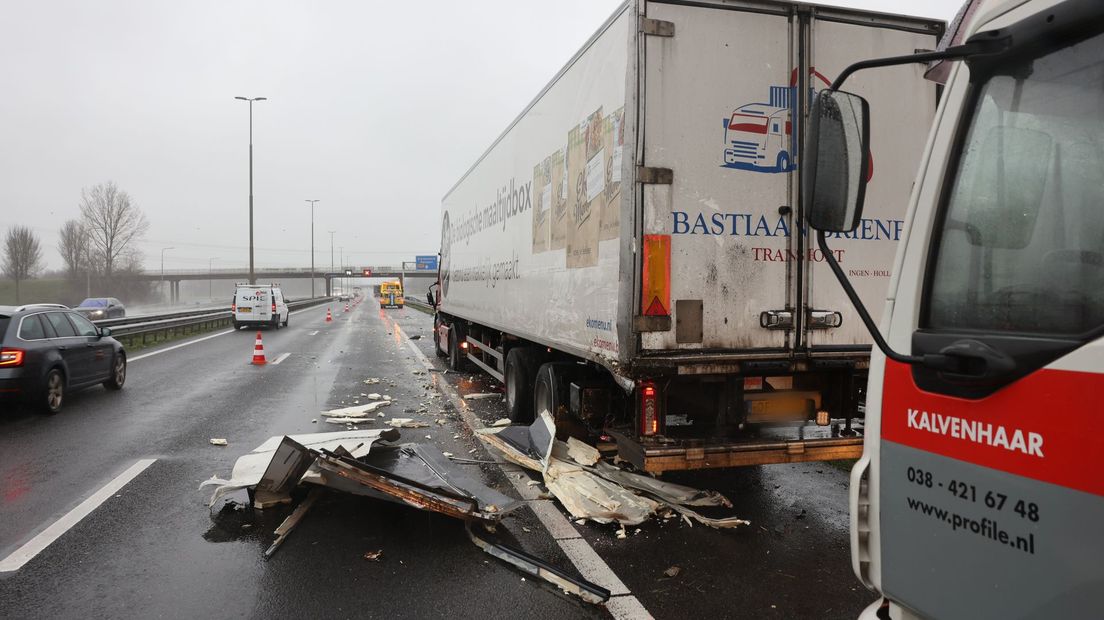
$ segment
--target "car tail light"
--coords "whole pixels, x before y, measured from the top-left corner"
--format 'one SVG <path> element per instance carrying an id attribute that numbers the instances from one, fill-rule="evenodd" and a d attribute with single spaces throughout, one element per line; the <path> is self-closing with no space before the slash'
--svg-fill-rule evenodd
<path id="1" fill-rule="evenodd" d="M 20 366 L 23 364 L 24 354 L 24 350 L 12 349 L 4 349 L 0 351 L 0 367 L 11 367 Z"/>
<path id="2" fill-rule="evenodd" d="M 640 392 L 641 396 L 640 410 L 641 430 L 641 434 L 645 436 L 656 435 L 659 431 L 659 416 L 660 416 L 657 390 L 654 384 L 646 383 L 641 386 Z"/>

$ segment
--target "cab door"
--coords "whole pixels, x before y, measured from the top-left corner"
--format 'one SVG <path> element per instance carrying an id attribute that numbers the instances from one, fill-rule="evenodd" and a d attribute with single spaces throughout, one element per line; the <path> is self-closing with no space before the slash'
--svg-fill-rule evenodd
<path id="1" fill-rule="evenodd" d="M 887 596 L 926 618 L 1098 618 L 1104 608 L 1104 438 L 1104 404 L 1104 212 L 1100 202 L 1104 177 L 1104 33 L 1077 42 L 1062 37 L 1018 60 L 998 62 L 1000 71 L 952 81 L 946 115 L 934 142 L 949 141 L 950 159 L 930 162 L 921 188 L 890 324 L 890 344 L 913 355 L 950 355 L 961 361 L 957 369 L 942 372 L 885 360 L 877 456 L 869 484 L 876 489 L 871 531 L 876 539 L 871 579 Z"/>

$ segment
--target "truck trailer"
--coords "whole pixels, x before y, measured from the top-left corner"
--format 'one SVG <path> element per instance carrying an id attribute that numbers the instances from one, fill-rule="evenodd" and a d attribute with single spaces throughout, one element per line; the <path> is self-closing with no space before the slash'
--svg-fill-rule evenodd
<path id="1" fill-rule="evenodd" d="M 601 441 L 642 471 L 653 472 L 759 464 L 856 458 L 862 453 L 863 400 L 872 343 L 805 226 L 800 148 L 812 97 L 855 60 L 934 48 L 944 28 L 940 21 L 779 1 L 629 1 L 622 5 L 450 190 L 442 200 L 440 262 L 434 295 L 436 348 L 454 370 L 474 365 L 504 383 L 508 415 L 520 423 L 547 412 L 561 434 Z M 862 86 L 879 115 L 871 119 L 866 215 L 857 230 L 833 237 L 833 249 L 869 308 L 882 308 L 915 167 L 938 102 L 936 88 L 919 64 L 888 69 Z"/>

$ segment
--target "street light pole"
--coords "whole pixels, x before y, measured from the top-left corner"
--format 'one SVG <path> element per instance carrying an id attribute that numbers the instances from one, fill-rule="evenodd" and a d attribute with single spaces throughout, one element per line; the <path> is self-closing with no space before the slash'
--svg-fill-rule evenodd
<path id="1" fill-rule="evenodd" d="M 174 247 L 166 247 L 161 249 L 161 266 L 160 283 L 161 293 L 164 294 L 164 255 L 165 251 L 175 249 Z"/>
<path id="2" fill-rule="evenodd" d="M 315 203 L 321 201 L 317 199 L 305 199 L 305 201 L 311 203 L 311 297 L 315 298 L 315 269 L 314 260 L 315 256 L 314 247 L 314 211 Z"/>
<path id="3" fill-rule="evenodd" d="M 253 223 L 253 156 L 252 103 L 255 101 L 266 101 L 267 97 L 260 97 L 250 98 L 237 96 L 235 99 L 249 102 L 249 284 L 255 284 L 256 280 L 254 270 L 254 246 Z"/>
<path id="4" fill-rule="evenodd" d="M 213 301 L 213 285 L 212 287 L 213 279 L 213 273 L 212 264 L 213 260 L 217 259 L 219 257 L 209 257 L 209 299 Z"/>

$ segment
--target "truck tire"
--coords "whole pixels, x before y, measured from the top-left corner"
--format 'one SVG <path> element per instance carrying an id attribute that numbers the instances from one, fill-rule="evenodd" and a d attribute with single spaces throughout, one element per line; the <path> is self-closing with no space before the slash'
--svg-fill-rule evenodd
<path id="1" fill-rule="evenodd" d="M 516 347 L 509 350 L 506 357 L 504 374 L 505 380 L 505 398 L 508 418 L 515 423 L 531 423 L 534 419 L 534 389 L 540 358 L 540 350 L 532 347 Z"/>
<path id="2" fill-rule="evenodd" d="M 440 337 L 439 328 L 440 324 L 435 321 L 434 328 L 434 332 L 433 337 L 435 353 L 436 353 L 437 357 L 444 359 L 448 357 L 447 353 L 444 351 L 440 345 Z"/>
<path id="3" fill-rule="evenodd" d="M 460 350 L 461 334 L 457 324 L 450 325 L 449 337 L 448 366 L 450 370 L 457 371 L 464 371 L 465 361 L 464 353 Z"/>
<path id="4" fill-rule="evenodd" d="M 576 364 L 569 362 L 549 362 L 541 365 L 537 371 L 533 394 L 534 416 L 539 416 L 546 410 L 551 416 L 555 425 L 557 438 L 566 441 L 569 436 L 584 441 L 589 441 L 589 433 L 584 425 L 574 417 L 569 408 L 569 384 L 573 381 L 577 380 L 580 372 Z"/>

